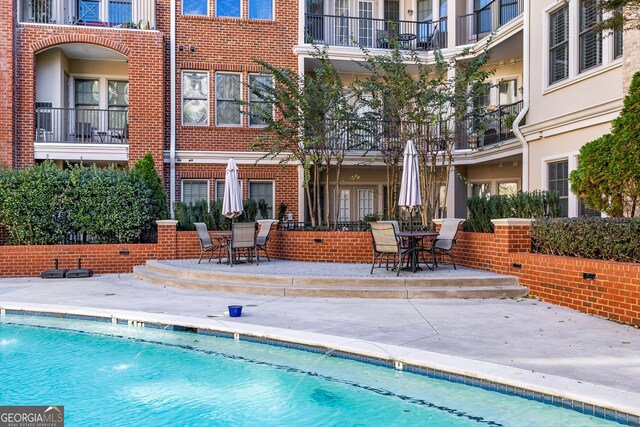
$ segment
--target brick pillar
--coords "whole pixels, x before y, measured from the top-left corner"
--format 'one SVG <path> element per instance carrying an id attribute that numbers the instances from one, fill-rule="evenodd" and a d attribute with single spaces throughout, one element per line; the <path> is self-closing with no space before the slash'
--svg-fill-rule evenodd
<path id="1" fill-rule="evenodd" d="M 490 221 L 494 224 L 494 248 L 495 252 L 493 265 L 495 271 L 499 273 L 508 274 L 510 270 L 510 253 L 527 253 L 531 252 L 531 227 L 532 219 L 508 218 L 510 219 L 494 219 Z"/>
<path id="2" fill-rule="evenodd" d="M 157 253 L 157 259 L 176 259 L 177 255 L 177 227 L 178 221 L 174 220 L 160 220 L 156 221 L 158 226 Z"/>
<path id="3" fill-rule="evenodd" d="M 0 166 L 14 168 L 14 142 L 15 138 L 14 131 L 14 111 L 15 107 L 14 98 L 15 93 L 14 46 L 14 36 L 16 17 L 16 8 L 17 2 L 4 0 L 0 2 L 0 44 L 0 87 L 2 87 L 0 94 Z"/>

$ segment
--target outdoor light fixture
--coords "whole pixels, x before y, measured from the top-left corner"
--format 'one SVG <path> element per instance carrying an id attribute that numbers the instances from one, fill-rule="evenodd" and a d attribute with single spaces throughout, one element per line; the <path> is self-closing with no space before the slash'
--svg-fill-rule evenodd
<path id="1" fill-rule="evenodd" d="M 196 51 L 196 47 L 194 45 L 190 45 L 189 48 L 189 49 L 191 52 L 195 52 Z"/>
<path id="2" fill-rule="evenodd" d="M 184 51 L 184 45 L 178 45 L 178 50 L 180 51 Z"/>
<path id="3" fill-rule="evenodd" d="M 596 278 L 596 274 L 594 273 L 585 273 L 587 272 L 583 273 L 583 279 L 588 280 L 595 280 Z"/>
<path id="4" fill-rule="evenodd" d="M 414 10 L 411 9 L 407 10 L 407 11 L 409 15 L 413 15 L 413 11 Z"/>

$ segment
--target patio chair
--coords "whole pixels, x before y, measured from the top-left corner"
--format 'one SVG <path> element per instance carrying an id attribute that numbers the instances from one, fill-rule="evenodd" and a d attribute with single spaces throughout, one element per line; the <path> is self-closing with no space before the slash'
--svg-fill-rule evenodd
<path id="1" fill-rule="evenodd" d="M 218 263 L 221 263 L 222 251 L 221 251 L 226 245 L 222 239 L 216 239 L 216 243 L 214 243 L 209 234 L 205 223 L 194 223 L 199 240 L 200 244 L 200 257 L 198 263 L 199 265 L 201 261 L 205 252 L 209 251 L 210 255 L 209 262 L 210 262 L 213 256 L 214 251 L 218 250 Z"/>
<path id="2" fill-rule="evenodd" d="M 444 219 L 442 223 L 438 236 L 433 241 L 430 247 L 423 249 L 423 259 L 425 253 L 430 253 L 434 268 L 438 266 L 436 255 L 440 254 L 442 257 L 442 264 L 444 264 L 444 256 L 448 254 L 455 270 L 456 266 L 453 254 L 453 248 L 456 242 L 456 237 L 460 223 L 464 221 L 460 219 Z"/>
<path id="3" fill-rule="evenodd" d="M 237 262 L 239 257 L 244 256 L 246 257 L 248 262 L 252 262 L 254 257 L 256 258 L 256 264 L 260 264 L 257 255 L 256 235 L 255 231 L 256 227 L 256 222 L 250 222 L 240 223 L 234 222 L 232 225 L 231 239 L 228 246 L 228 262 L 232 267 L 235 259 Z"/>
<path id="4" fill-rule="evenodd" d="M 380 220 L 382 221 L 377 221 L 378 223 L 385 224 L 392 224 L 394 229 L 394 233 L 396 233 L 396 234 L 400 232 L 400 228 L 399 223 L 397 220 Z"/>
<path id="5" fill-rule="evenodd" d="M 264 251 L 267 258 L 270 263 L 270 260 L 267 249 L 267 244 L 270 239 L 269 235 L 273 224 L 276 224 L 280 221 L 276 220 L 258 220 L 259 228 L 258 234 L 256 238 L 256 247 L 257 251 L 256 255 L 258 255 L 259 251 Z"/>
<path id="6" fill-rule="evenodd" d="M 393 268 L 397 268 L 397 276 L 399 276 L 400 267 L 402 263 L 403 258 L 409 255 L 411 251 L 410 248 L 402 246 L 402 239 L 396 235 L 393 224 L 386 222 L 372 222 L 371 225 L 373 256 L 370 274 L 373 274 L 373 269 L 376 268 L 376 262 L 378 262 L 378 268 L 382 267 L 382 262 L 386 260 L 386 269 L 389 270 L 389 262 L 391 261 Z"/>

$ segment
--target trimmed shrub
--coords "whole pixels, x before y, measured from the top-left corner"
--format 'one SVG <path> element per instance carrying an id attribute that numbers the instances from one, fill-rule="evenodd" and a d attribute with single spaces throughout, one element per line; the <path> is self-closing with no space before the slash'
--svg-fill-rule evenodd
<path id="1" fill-rule="evenodd" d="M 552 255 L 569 256 L 625 262 L 640 262 L 640 218 L 591 218 L 583 217 L 581 218 L 544 219 L 533 222 L 532 229 L 532 246 L 534 252 Z"/>
<path id="2" fill-rule="evenodd" d="M 69 182 L 69 174 L 55 166 L 53 162 L 47 161 L 40 165 L 21 170 L 9 170 L 3 169 L 0 173 L 0 223 L 6 227 L 8 236 L 7 244 L 53 244 L 62 242 L 72 229 L 66 207 Z"/>
<path id="3" fill-rule="evenodd" d="M 167 205 L 167 198 L 161 181 L 155 169 L 154 160 L 151 154 L 147 153 L 143 158 L 137 161 L 132 169 L 132 174 L 144 181 L 152 192 L 152 214 L 155 220 L 167 219 L 169 216 Z"/>
<path id="4" fill-rule="evenodd" d="M 520 192 L 510 196 L 500 195 L 492 196 L 488 198 L 479 196 L 472 197 L 467 200 L 468 214 L 468 218 L 464 224 L 464 231 L 491 233 L 493 231 L 493 226 L 492 219 L 509 218 L 535 218 L 554 217 L 559 215 L 559 197 L 555 192 L 537 191 L 531 192 Z"/>
<path id="5" fill-rule="evenodd" d="M 69 217 L 75 229 L 80 230 L 94 237 L 97 243 L 124 243 L 139 239 L 143 229 L 149 228 L 154 219 L 153 212 L 153 195 L 152 191 L 143 180 L 126 171 L 118 170 L 112 168 L 100 169 L 94 165 L 87 167 L 79 165 L 69 169 L 70 188 L 68 193 L 66 205 Z"/>

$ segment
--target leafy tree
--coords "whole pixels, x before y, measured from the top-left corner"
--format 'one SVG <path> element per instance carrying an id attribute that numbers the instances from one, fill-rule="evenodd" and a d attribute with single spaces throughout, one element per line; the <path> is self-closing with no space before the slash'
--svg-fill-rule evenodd
<path id="1" fill-rule="evenodd" d="M 600 0 L 598 6 L 604 17 L 597 29 L 605 29 L 620 30 L 625 29 L 640 28 L 640 0 Z"/>
<path id="2" fill-rule="evenodd" d="M 281 164 L 297 161 L 304 167 L 304 187 L 312 225 L 329 223 L 329 209 L 325 210 L 325 217 L 321 218 L 321 199 L 324 195 L 325 206 L 328 206 L 329 194 L 329 167 L 335 159 L 339 176 L 340 166 L 348 147 L 346 141 L 351 133 L 355 111 L 346 94 L 339 76 L 328 56 L 326 49 L 315 48 L 313 56 L 321 64 L 314 72 L 301 76 L 291 70 L 278 68 L 264 61 L 256 60 L 274 80 L 273 86 L 257 80 L 250 89 L 265 104 L 262 108 L 252 104 L 250 114 L 255 116 L 266 125 L 253 145 L 254 149 L 268 151 L 267 157 L 281 157 Z M 325 180 L 325 192 L 323 196 L 320 192 L 323 171 Z"/>
<path id="3" fill-rule="evenodd" d="M 487 46 L 479 54 L 467 50 L 449 60 L 445 59 L 439 50 L 434 51 L 435 64 L 426 64 L 415 51 L 402 49 L 397 43 L 391 41 L 391 51 L 384 55 L 372 55 L 364 48 L 365 61 L 363 65 L 368 77 L 356 80 L 354 90 L 358 95 L 359 102 L 366 106 L 369 111 L 368 116 L 376 125 L 368 127 L 378 144 L 375 149 L 379 151 L 387 169 L 387 199 L 389 203 L 389 217 L 398 216 L 397 204 L 399 183 L 401 178 L 400 167 L 405 146 L 408 140 L 413 140 L 418 151 L 421 171 L 421 187 L 423 199 L 422 220 L 425 225 L 433 218 L 440 195 L 440 186 L 444 185 L 447 193 L 448 178 L 451 170 L 457 131 L 456 126 L 473 106 L 471 102 L 478 94 L 482 84 L 491 72 L 484 69 L 489 56 Z"/>
<path id="4" fill-rule="evenodd" d="M 640 204 L 640 73 L 635 73 L 628 94 L 624 101 L 624 107 L 618 118 L 612 121 L 612 132 L 584 145 L 580 151 L 579 165 L 570 175 L 571 188 L 586 204 L 604 212 L 613 217 L 628 216 L 637 216 L 640 212 L 638 208 Z"/>
<path id="5" fill-rule="evenodd" d="M 148 152 L 144 157 L 136 162 L 132 170 L 133 175 L 140 178 L 142 180 L 148 185 L 152 193 L 152 214 L 155 219 L 164 219 L 168 218 L 167 199 L 162 183 L 155 169 L 153 156 Z"/>

